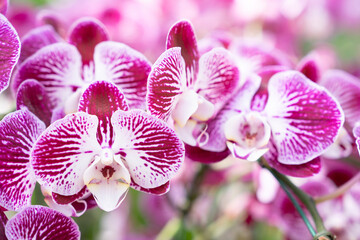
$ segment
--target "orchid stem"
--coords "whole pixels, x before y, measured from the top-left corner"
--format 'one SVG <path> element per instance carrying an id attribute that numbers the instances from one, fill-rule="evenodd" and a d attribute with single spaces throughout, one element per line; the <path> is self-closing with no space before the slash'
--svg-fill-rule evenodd
<path id="1" fill-rule="evenodd" d="M 194 203 L 199 194 L 199 191 L 201 183 L 203 180 L 205 176 L 205 173 L 208 171 L 209 167 L 209 166 L 205 164 L 201 164 L 201 166 L 200 168 L 194 177 L 189 190 L 187 194 L 187 202 L 185 207 L 183 208 L 182 212 L 183 220 L 188 215 L 191 210 Z"/>
<path id="2" fill-rule="evenodd" d="M 300 215 L 313 238 L 316 234 L 316 232 L 303 211 L 299 204 L 290 192 L 287 187 L 281 179 L 278 179 L 274 173 L 273 169 L 269 170 L 278 181 L 280 185 L 292 203 Z"/>
<path id="3" fill-rule="evenodd" d="M 313 240 L 322 239 L 331 240 L 335 239 L 334 235 L 329 232 L 326 230 L 322 220 L 316 208 L 315 202 L 314 199 L 299 188 L 293 183 L 284 175 L 280 173 L 276 170 L 270 167 L 267 162 L 263 159 L 260 159 L 259 163 L 260 161 L 261 166 L 269 170 L 277 180 L 286 186 L 304 205 L 311 215 L 316 227 L 317 233 L 314 237 Z"/>
<path id="4" fill-rule="evenodd" d="M 348 181 L 342 185 L 335 191 L 329 194 L 314 198 L 315 203 L 321 203 L 338 197 L 342 195 L 348 191 L 352 186 L 360 180 L 360 172 L 358 173 Z"/>

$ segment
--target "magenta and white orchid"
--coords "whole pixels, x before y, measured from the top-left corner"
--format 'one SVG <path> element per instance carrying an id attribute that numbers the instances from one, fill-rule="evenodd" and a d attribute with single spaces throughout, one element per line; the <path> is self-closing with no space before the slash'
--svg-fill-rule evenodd
<path id="1" fill-rule="evenodd" d="M 89 18 L 84 18 L 75 23 L 72 27 L 68 41 L 70 43 L 60 42 L 56 42 L 58 38 L 52 30 L 48 28 L 43 28 L 27 36 L 24 40 L 25 47 L 23 51 L 26 55 L 15 77 L 13 87 L 16 92 L 19 88 L 21 83 L 28 79 L 34 79 L 40 82 L 43 86 L 51 102 L 53 108 L 62 108 L 66 114 L 76 111 L 79 98 L 88 85 L 93 82 L 99 80 L 103 80 L 115 83 L 124 93 L 131 108 L 145 109 L 145 101 L 147 78 L 151 68 L 149 62 L 142 54 L 123 44 L 115 42 L 108 41 L 108 36 L 103 26 L 99 21 Z"/>
<path id="2" fill-rule="evenodd" d="M 140 110 L 130 110 L 123 94 L 116 86 L 108 82 L 102 81 L 91 84 L 81 97 L 79 108 L 80 112 L 68 115 L 64 118 L 55 122 L 46 129 L 37 140 L 31 152 L 31 161 L 36 177 L 40 184 L 49 189 L 54 193 L 66 196 L 81 195 L 85 188 L 93 194 L 100 208 L 106 211 L 111 211 L 118 207 L 124 198 L 130 186 L 136 189 L 157 194 L 165 193 L 169 188 L 169 180 L 177 172 L 184 158 L 184 146 L 173 130 L 168 127 L 164 122 Z"/>
<path id="3" fill-rule="evenodd" d="M 147 102 L 148 110 L 154 115 L 166 121 L 171 117 L 175 123 L 175 127 L 186 128 L 192 121 L 188 120 L 205 121 L 216 115 L 222 106 L 235 92 L 238 87 L 239 81 L 239 71 L 231 55 L 231 53 L 221 48 L 216 48 L 200 57 L 198 51 L 196 38 L 191 24 L 187 21 L 183 20 L 176 23 L 170 30 L 168 34 L 166 46 L 168 50 L 163 53 L 155 63 L 149 76 L 148 85 Z"/>

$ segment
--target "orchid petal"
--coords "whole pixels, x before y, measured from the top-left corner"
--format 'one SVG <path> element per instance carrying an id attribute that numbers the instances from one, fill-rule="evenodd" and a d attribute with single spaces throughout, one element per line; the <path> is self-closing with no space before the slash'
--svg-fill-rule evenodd
<path id="1" fill-rule="evenodd" d="M 139 110 L 127 111 L 129 112 L 119 111 L 114 113 L 111 120 L 114 127 L 115 137 L 113 148 L 116 154 L 120 154 L 125 163 L 128 167 L 131 176 L 135 183 L 144 188 L 156 188 L 166 183 L 179 169 L 184 157 L 184 146 L 173 130 L 168 127 L 164 122 Z"/>
<path id="2" fill-rule="evenodd" d="M 306 163 L 297 165 L 292 165 L 282 164 L 282 163 L 278 161 L 278 151 L 276 147 L 272 141 L 270 139 L 270 143 L 268 144 L 269 150 L 267 153 L 265 153 L 264 157 L 267 161 L 271 167 L 275 169 L 281 173 L 289 176 L 298 177 L 309 177 L 319 173 L 321 169 L 321 162 L 320 157 L 317 157 L 310 161 Z"/>
<path id="3" fill-rule="evenodd" d="M 75 90 L 83 85 L 83 82 L 81 78 L 81 58 L 75 47 L 66 43 L 56 43 L 42 48 L 30 57 L 20 66 L 19 70 L 15 76 L 13 89 L 16 91 L 22 82 L 28 79 L 34 79 L 39 81 L 45 88 L 47 93 L 50 98 L 53 105 L 63 104 L 67 99 Z"/>
<path id="4" fill-rule="evenodd" d="M 354 128 L 353 129 L 353 134 L 356 140 L 355 140 L 359 154 L 360 154 L 360 121 L 356 123 Z"/>
<path id="5" fill-rule="evenodd" d="M 278 151 L 278 162 L 285 164 L 297 165 L 307 163 L 324 152 L 335 140 L 340 128 L 343 124 L 344 118 L 341 108 L 334 98 L 322 87 L 317 85 L 300 73 L 295 71 L 287 71 L 276 74 L 269 80 L 269 98 L 264 112 L 268 115 L 268 122 L 271 126 L 273 139 Z"/>
<path id="6" fill-rule="evenodd" d="M 86 169 L 83 176 L 84 182 L 89 190 L 93 195 L 99 207 L 105 211 L 109 212 L 117 208 L 121 203 L 124 199 L 129 189 L 131 177 L 128 171 L 123 164 L 120 159 L 119 161 L 113 161 L 111 165 L 105 165 L 100 161 L 95 161 L 90 167 Z"/>
<path id="7" fill-rule="evenodd" d="M 61 37 L 57 34 L 53 27 L 49 26 L 50 25 L 46 25 L 34 29 L 30 31 L 22 38 L 21 45 L 21 52 L 20 56 L 19 61 L 20 64 L 40 49 L 48 45 L 62 41 Z"/>
<path id="8" fill-rule="evenodd" d="M 170 190 L 170 183 L 169 181 L 162 185 L 158 187 L 152 188 L 144 188 L 138 185 L 133 181 L 132 181 L 130 185 L 133 189 L 143 192 L 156 195 L 162 195 L 166 193 Z"/>
<path id="9" fill-rule="evenodd" d="M 320 71 L 319 67 L 314 59 L 313 59 L 310 54 L 308 57 L 306 57 L 300 61 L 297 67 L 297 70 L 304 74 L 305 76 L 314 82 L 318 82 L 318 81 L 320 77 Z"/>
<path id="10" fill-rule="evenodd" d="M 0 93 L 8 87 L 10 79 L 12 73 L 14 68 L 18 61 L 20 53 L 20 40 L 16 31 L 14 28 L 6 18 L 6 17 L 0 14 L 0 50 L 1 54 L 0 63 L 1 68 L 0 69 Z"/>
<path id="11" fill-rule="evenodd" d="M 218 152 L 223 152 L 226 148 L 226 139 L 224 131 L 224 127 L 227 120 L 236 115 L 240 113 L 250 111 L 251 100 L 254 95 L 260 86 L 261 80 L 259 77 L 254 77 L 248 79 L 237 92 L 226 104 L 218 114 L 212 119 L 206 122 L 207 127 L 205 132 L 208 136 L 207 142 L 200 147 L 203 149 L 209 151 Z M 198 138 L 198 136 L 195 137 Z"/>
<path id="12" fill-rule="evenodd" d="M 110 81 L 116 84 L 124 93 L 131 108 L 136 108 L 145 109 L 145 100 L 147 88 L 147 79 L 151 69 L 151 65 L 144 55 L 121 43 L 107 41 L 98 44 L 95 48 L 94 56 L 95 70 L 95 79 Z"/>
<path id="13" fill-rule="evenodd" d="M 95 115 L 99 118 L 99 123 L 97 132 L 97 136 L 99 144 L 103 146 L 111 146 L 113 142 L 113 129 L 110 120 L 113 113 L 118 110 L 123 110 L 127 111 L 128 107 L 127 103 L 123 94 L 116 86 L 109 82 L 102 81 L 100 82 L 96 82 L 92 84 L 86 89 L 81 98 L 79 104 L 79 111 L 87 112 L 89 114 Z"/>
<path id="14" fill-rule="evenodd" d="M 26 109 L 23 109 L 7 115 L 0 123 L 0 201 L 0 205 L 11 210 L 18 210 L 30 204 L 31 198 L 36 182 L 34 174 L 31 168 L 29 159 L 30 155 L 30 149 L 37 138 L 45 128 L 45 125 L 34 115 Z"/>
<path id="15" fill-rule="evenodd" d="M 54 108 L 51 104 L 51 102 L 48 97 L 44 87 L 36 80 L 29 79 L 23 82 L 20 86 L 18 90 L 16 99 L 17 109 L 21 109 L 25 107 L 34 114 L 48 126 L 51 122 L 52 114 L 52 109 Z"/>
<path id="16" fill-rule="evenodd" d="M 84 186 L 79 192 L 73 195 L 71 195 L 67 196 L 55 193 L 51 193 L 53 199 L 55 203 L 62 205 L 70 204 L 71 203 L 85 196 L 85 195 L 90 193 L 86 186 Z"/>
<path id="17" fill-rule="evenodd" d="M 187 84 L 192 85 L 195 81 L 199 66 L 198 59 L 199 61 L 199 55 L 197 46 L 197 42 L 193 28 L 190 22 L 185 20 L 181 20 L 173 25 L 169 31 L 166 42 L 166 50 L 175 47 L 181 47 L 181 54 L 184 59 L 185 63 L 185 68 L 187 79 Z"/>
<path id="18" fill-rule="evenodd" d="M 230 151 L 226 148 L 223 151 L 219 152 L 208 151 L 200 148 L 199 147 L 195 147 L 185 144 L 185 151 L 186 157 L 192 160 L 193 161 L 195 161 L 207 164 L 218 162 L 224 159 L 230 155 Z"/>
<path id="19" fill-rule="evenodd" d="M 81 55 L 83 64 L 87 64 L 93 60 L 94 50 L 96 45 L 101 42 L 109 40 L 109 36 L 104 25 L 101 22 L 94 18 L 82 18 L 73 24 L 71 28 L 69 38 L 69 42 L 77 48 Z"/>
<path id="20" fill-rule="evenodd" d="M 339 70 L 330 70 L 325 72 L 324 76 L 320 79 L 319 84 L 325 87 L 328 91 L 334 95 L 334 96 L 339 102 L 345 114 L 346 122 L 350 124 L 350 127 L 354 127 L 355 123 L 359 120 L 360 112 L 360 104 L 359 106 L 360 98 L 360 79 L 357 78 L 343 71 Z"/>
<path id="21" fill-rule="evenodd" d="M 148 82 L 147 104 L 149 112 L 153 115 L 157 117 L 166 121 L 170 115 L 172 110 L 175 106 L 177 97 L 181 94 L 185 85 L 185 63 L 183 58 L 181 57 L 180 48 L 171 48 L 163 53 L 155 63 L 149 75 Z"/>
<path id="22" fill-rule="evenodd" d="M 220 48 L 216 48 L 201 56 L 199 66 L 199 72 L 197 80 L 194 87 L 200 95 L 215 105 L 216 112 L 218 111 L 235 92 L 238 88 L 240 76 L 239 70 L 236 65 L 230 54 L 227 50 Z"/>
<path id="23" fill-rule="evenodd" d="M 44 239 L 71 240 L 75 240 L 80 239 L 80 232 L 78 227 L 75 222 L 71 219 L 60 213 L 52 209 L 41 206 L 32 206 L 23 210 L 10 219 L 6 225 L 6 235 L 8 240 L 29 239 Z"/>
<path id="24" fill-rule="evenodd" d="M 96 133 L 98 125 L 98 121 L 97 117 L 83 112 L 68 115 L 64 118 L 55 122 L 46 129 L 36 142 L 31 153 L 31 161 L 37 179 L 40 184 L 54 192 L 63 195 L 73 195 L 78 193 L 85 186 L 82 178 L 83 174 L 93 161 L 95 156 L 100 153 L 101 149 L 99 144 L 96 139 Z"/>

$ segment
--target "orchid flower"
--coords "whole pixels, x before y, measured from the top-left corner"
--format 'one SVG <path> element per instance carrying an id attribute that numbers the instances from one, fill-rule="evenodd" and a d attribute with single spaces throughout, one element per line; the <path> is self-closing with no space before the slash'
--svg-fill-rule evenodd
<path id="1" fill-rule="evenodd" d="M 115 85 L 105 81 L 99 81 L 92 84 L 87 88 L 80 99 L 79 112 L 71 114 L 53 123 L 43 132 L 34 145 L 31 152 L 31 162 L 37 179 L 41 185 L 48 189 L 53 193 L 62 195 L 69 198 L 75 199 L 88 191 L 92 193 L 99 207 L 106 211 L 112 211 L 120 205 L 130 187 L 143 191 L 161 195 L 169 190 L 169 179 L 177 172 L 184 158 L 184 146 L 173 130 L 168 127 L 164 122 L 140 110 L 130 110 L 123 94 Z"/>
<path id="2" fill-rule="evenodd" d="M 7 2 L 2 1 L 0 8 L 0 53 L 1 51 L 0 60 L 0 93 L 4 91 L 8 87 L 11 75 L 15 66 L 16 65 L 20 55 L 20 40 L 16 31 L 14 28 L 4 15 L 1 15 L 6 12 L 7 6 Z"/>
<path id="3" fill-rule="evenodd" d="M 239 83 L 239 72 L 229 52 L 221 48 L 216 48 L 200 57 L 198 51 L 196 38 L 191 24 L 187 21 L 179 21 L 170 29 L 167 39 L 167 49 L 154 64 L 148 80 L 147 106 L 150 113 L 166 121 L 170 118 L 174 120 L 175 126 L 181 128 L 186 127 L 193 121 L 206 121 L 215 115 L 226 101 L 235 93 Z"/>
<path id="4" fill-rule="evenodd" d="M 73 220 L 52 209 L 41 206 L 31 206 L 22 210 L 9 220 L 7 218 L 5 214 L 0 210 L 0 233 L 1 239 L 6 240 L 33 239 L 64 240 L 80 240 L 80 232 L 78 227 Z"/>
<path id="5" fill-rule="evenodd" d="M 86 87 L 92 82 L 99 80 L 103 80 L 115 83 L 124 93 L 130 106 L 134 108 L 145 108 L 145 101 L 147 77 L 151 67 L 147 59 L 140 53 L 123 44 L 109 41 L 106 31 L 101 23 L 94 19 L 86 18 L 80 20 L 73 25 L 68 39 L 69 43 L 61 42 L 56 42 L 57 37 L 53 36 L 53 32 L 48 29 L 43 29 L 37 33 L 30 34 L 26 40 L 26 49 L 29 55 L 20 66 L 15 78 L 13 87 L 16 92 L 22 82 L 28 79 L 33 79 L 42 84 L 50 100 L 53 109 L 58 108 L 63 109 L 65 113 L 75 112 L 77 107 L 79 98 Z M 41 33 L 48 34 L 42 38 L 38 35 Z"/>
<path id="6" fill-rule="evenodd" d="M 209 151 L 220 152 L 228 148 L 236 158 L 254 161 L 263 156 L 271 166 L 283 173 L 294 176 L 302 177 L 312 175 L 320 171 L 320 162 L 318 158 L 334 141 L 344 121 L 344 116 L 339 104 L 326 89 L 314 83 L 298 71 L 282 71 L 272 76 L 267 84 L 266 91 L 258 92 L 260 85 L 260 78 L 249 78 L 233 98 L 229 100 L 215 118 L 206 122 L 206 132 L 209 141 L 201 147 Z M 202 132 L 195 128 L 188 136 L 194 139 L 198 138 Z M 197 128 L 203 128 L 200 124 Z"/>

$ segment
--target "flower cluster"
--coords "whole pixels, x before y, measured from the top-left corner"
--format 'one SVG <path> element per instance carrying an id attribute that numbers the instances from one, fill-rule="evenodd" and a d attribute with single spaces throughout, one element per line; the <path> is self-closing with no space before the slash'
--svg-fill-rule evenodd
<path id="1" fill-rule="evenodd" d="M 182 239 L 189 218 L 203 226 L 212 217 L 201 212 L 210 212 L 212 197 L 199 191 L 206 189 L 224 189 L 218 202 L 226 201 L 215 215 L 238 217 L 245 211 L 248 223 L 265 220 L 274 224 L 290 239 L 302 239 L 310 233 L 314 238 L 325 231 L 325 227 L 339 236 L 350 239 L 347 225 L 355 232 L 360 216 L 351 213 L 351 208 L 359 208 L 356 197 L 359 191 L 355 180 L 360 176 L 343 159 L 358 159 L 356 148 L 360 151 L 360 129 L 359 114 L 360 80 L 345 71 L 333 68 L 330 50 L 320 48 L 299 59 L 290 49 L 294 46 L 276 46 L 284 33 L 288 42 L 297 37 L 288 32 L 279 34 L 270 48 L 268 37 L 261 42 L 233 36 L 227 32 L 218 32 L 198 40 L 195 32 L 201 32 L 188 20 L 174 21 L 170 18 L 175 3 L 162 2 L 166 17 L 175 23 L 167 30 L 167 35 L 151 33 L 147 44 L 141 39 L 135 40 L 129 37 L 119 41 L 116 31 L 134 23 L 123 13 L 140 6 L 130 1 L 123 4 L 125 11 L 112 8 L 115 1 L 108 1 L 106 11 L 99 6 L 98 12 L 74 20 L 69 27 L 52 11 L 38 13 L 39 25 L 27 31 L 15 25 L 14 12 L 5 18 L 8 3 L 0 0 L 0 93 L 4 99 L 14 99 L 17 110 L 8 112 L 0 120 L 0 206 L 2 210 L 19 212 L 10 219 L 1 211 L 0 237 L 7 239 L 80 239 L 80 231 L 71 217 L 79 217 L 90 209 L 97 207 L 104 211 L 112 213 L 129 205 L 126 196 L 134 189 L 148 194 L 145 205 L 155 223 L 172 219 L 164 229 L 178 224 L 178 230 L 170 238 Z M 196 6 L 189 1 L 183 1 L 186 6 L 208 9 L 211 15 L 231 7 L 238 9 L 245 4 L 240 1 L 225 1 L 212 8 L 202 1 L 196 1 Z M 298 8 L 303 12 L 286 15 L 282 12 L 287 3 L 279 3 L 273 16 L 287 17 L 286 24 L 302 14 L 309 18 L 306 4 Z M 236 179 L 235 183 L 254 182 L 254 188 L 245 195 L 233 190 L 234 182 L 228 179 Z M 250 25 L 250 19 L 261 19 L 266 26 L 268 17 L 254 13 L 237 20 L 239 24 Z M 35 185 L 40 186 L 44 201 L 50 207 L 34 206 Z M 302 205 L 308 209 L 315 225 L 315 230 L 301 209 Z M 164 219 L 151 212 L 157 203 Z M 301 178 L 301 183 L 294 185 L 288 177 Z M 155 41 L 165 45 L 165 50 L 158 51 Z M 150 43 L 154 44 L 154 49 L 144 50 Z M 328 214 L 327 207 L 333 208 L 336 213 Z M 291 195 L 296 195 L 303 205 L 299 204 Z M 204 238 L 215 233 L 204 231 Z M 141 25 L 155 28 L 151 22 Z M 68 16 L 71 20 L 73 12 L 69 11 Z M 241 203 L 235 201 L 241 195 Z M 313 202 L 318 203 L 318 212 Z"/>

